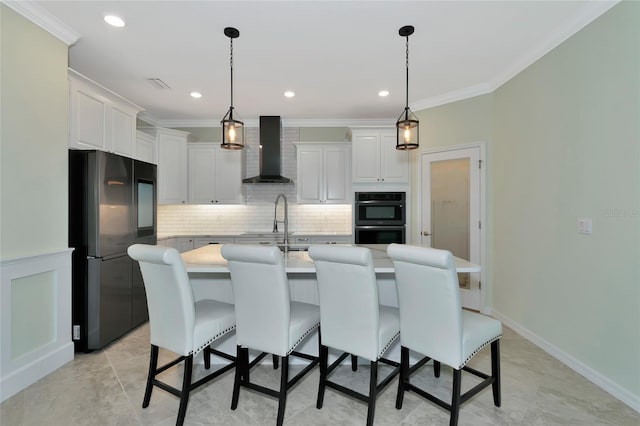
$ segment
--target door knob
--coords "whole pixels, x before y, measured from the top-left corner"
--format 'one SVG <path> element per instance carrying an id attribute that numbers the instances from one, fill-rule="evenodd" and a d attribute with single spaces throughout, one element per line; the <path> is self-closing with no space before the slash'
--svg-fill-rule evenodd
<path id="1" fill-rule="evenodd" d="M 424 236 L 431 236 L 432 234 L 427 231 L 423 231 L 422 234 Z"/>

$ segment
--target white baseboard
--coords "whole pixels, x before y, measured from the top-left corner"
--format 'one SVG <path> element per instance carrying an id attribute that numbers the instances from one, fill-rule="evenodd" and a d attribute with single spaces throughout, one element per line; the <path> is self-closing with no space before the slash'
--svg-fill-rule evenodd
<path id="1" fill-rule="evenodd" d="M 501 321 L 507 326 L 526 339 L 540 348 L 608 393 L 636 411 L 640 413 L 640 395 L 636 395 L 621 386 L 599 372 L 588 366 L 573 356 L 565 352 L 511 319 L 492 308 L 488 314 Z"/>
<path id="2" fill-rule="evenodd" d="M 73 341 L 50 352 L 10 373 L 9 375 L 0 379 L 0 402 L 4 401 L 44 377 L 50 374 L 57 369 L 74 359 L 74 346 Z"/>

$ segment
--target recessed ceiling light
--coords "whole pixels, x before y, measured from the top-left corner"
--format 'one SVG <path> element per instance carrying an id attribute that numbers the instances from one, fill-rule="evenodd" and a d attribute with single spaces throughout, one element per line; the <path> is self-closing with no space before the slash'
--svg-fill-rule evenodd
<path id="1" fill-rule="evenodd" d="M 385 90 L 382 90 L 378 92 L 378 96 L 383 97 L 385 97 L 389 95 L 389 91 Z"/>
<path id="2" fill-rule="evenodd" d="M 193 91 L 195 92 L 191 92 L 190 95 L 192 97 L 198 99 L 202 97 L 202 94 L 199 92 Z"/>
<path id="3" fill-rule="evenodd" d="M 125 23 L 123 19 L 117 16 L 113 15 L 106 15 L 104 18 L 105 22 L 115 27 L 124 27 Z"/>
<path id="4" fill-rule="evenodd" d="M 284 91 L 284 96 L 288 98 L 291 98 L 295 96 L 295 92 L 291 91 L 286 91 L 285 93 Z"/>

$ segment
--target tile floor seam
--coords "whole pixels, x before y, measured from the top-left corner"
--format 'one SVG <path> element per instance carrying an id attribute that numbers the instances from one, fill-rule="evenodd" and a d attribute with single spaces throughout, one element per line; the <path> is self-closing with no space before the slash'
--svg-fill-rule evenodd
<path id="1" fill-rule="evenodd" d="M 133 410 L 133 403 L 129 397 L 128 393 L 127 393 L 115 367 L 107 351 L 104 351 L 106 357 L 119 385 L 123 395 L 127 401 L 129 408 L 133 415 L 136 419 L 139 426 L 145 426 L 139 414 Z"/>

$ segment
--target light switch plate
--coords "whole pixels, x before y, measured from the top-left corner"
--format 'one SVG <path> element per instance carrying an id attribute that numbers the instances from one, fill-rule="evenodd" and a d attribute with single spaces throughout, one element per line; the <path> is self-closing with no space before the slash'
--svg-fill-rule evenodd
<path id="1" fill-rule="evenodd" d="M 590 218 L 578 218 L 577 223 L 578 233 L 590 235 L 592 234 L 592 219 Z"/>

